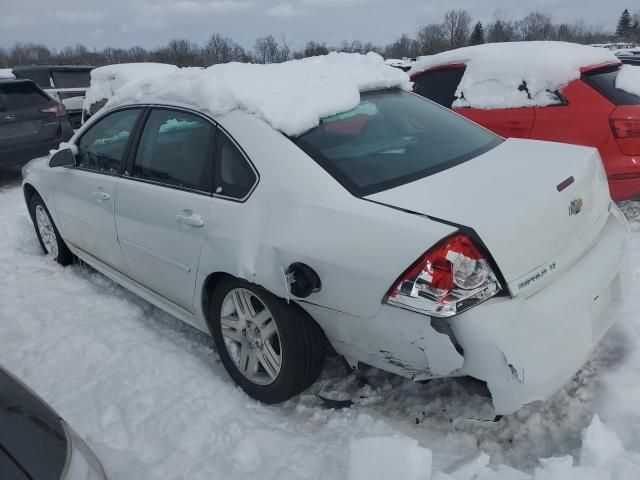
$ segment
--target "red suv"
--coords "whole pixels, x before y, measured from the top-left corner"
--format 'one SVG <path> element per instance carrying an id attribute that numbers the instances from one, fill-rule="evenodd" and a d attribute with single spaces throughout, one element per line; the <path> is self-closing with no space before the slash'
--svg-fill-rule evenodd
<path id="1" fill-rule="evenodd" d="M 580 67 L 581 76 L 559 90 L 548 93 L 558 98 L 554 105 L 533 107 L 484 109 L 470 107 L 458 108 L 452 105 L 458 99 L 456 93 L 467 67 L 465 63 L 430 65 L 428 69 L 411 73 L 415 92 L 453 110 L 504 137 L 526 138 L 598 147 L 608 176 L 611 195 L 614 200 L 628 199 L 640 193 L 640 98 L 615 87 L 615 81 L 622 64 L 616 61 L 602 64 Z M 518 90 L 526 90 L 527 86 L 524 82 Z"/>

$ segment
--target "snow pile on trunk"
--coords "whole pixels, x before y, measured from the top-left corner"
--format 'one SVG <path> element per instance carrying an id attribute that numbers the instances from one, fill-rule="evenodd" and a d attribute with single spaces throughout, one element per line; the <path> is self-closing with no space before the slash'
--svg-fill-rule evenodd
<path id="1" fill-rule="evenodd" d="M 178 70 L 177 66 L 167 64 L 155 63 L 130 63 L 128 64 L 116 64 L 96 68 L 91 71 L 91 78 L 90 87 L 86 93 L 85 99 L 83 105 L 84 110 L 89 111 L 91 105 L 98 102 L 112 98 L 116 92 L 126 84 L 138 81 L 147 78 L 152 78 L 158 76 L 162 76 Z"/>
<path id="2" fill-rule="evenodd" d="M 436 66 L 458 64 L 466 64 L 466 69 L 456 92 L 457 100 L 453 103 L 453 107 L 470 107 L 490 109 L 497 108 L 512 108 L 534 106 L 543 106 L 559 103 L 553 92 L 560 90 L 570 82 L 579 78 L 581 68 L 605 63 L 620 62 L 618 58 L 606 49 L 562 42 L 541 41 L 488 44 L 466 47 L 430 56 L 419 57 L 409 74 L 420 72 Z"/>
<path id="3" fill-rule="evenodd" d="M 381 56 L 372 52 L 366 55 L 333 52 L 328 55 L 268 65 L 233 63 L 215 65 L 204 70 L 182 69 L 161 77 L 148 78 L 121 88 L 107 104 L 106 108 L 131 103 L 175 103 L 194 107 L 216 117 L 234 110 L 241 110 L 263 119 L 274 128 L 288 135 L 298 135 L 318 125 L 321 118 L 350 110 L 360 103 L 360 92 L 393 87 L 410 88 L 409 76 L 404 72 L 385 64 Z"/>
<path id="4" fill-rule="evenodd" d="M 12 70 L 13 69 L 0 69 L 0 79 L 14 79 L 16 78 Z"/>
<path id="5" fill-rule="evenodd" d="M 640 66 L 628 65 L 623 65 L 616 78 L 615 87 L 626 92 L 640 97 Z"/>

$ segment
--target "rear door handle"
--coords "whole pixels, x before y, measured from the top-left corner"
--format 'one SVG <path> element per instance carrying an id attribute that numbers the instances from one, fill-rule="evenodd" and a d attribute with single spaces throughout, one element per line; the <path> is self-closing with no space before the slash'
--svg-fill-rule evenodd
<path id="1" fill-rule="evenodd" d="M 188 226 L 195 227 L 201 227 L 204 225 L 204 221 L 200 215 L 194 213 L 189 210 L 184 210 L 181 214 L 177 214 L 175 218 L 178 222 Z"/>
<path id="2" fill-rule="evenodd" d="M 110 195 L 108 193 L 101 191 L 96 191 L 92 193 L 93 197 L 99 200 L 100 201 L 105 201 L 110 199 Z"/>

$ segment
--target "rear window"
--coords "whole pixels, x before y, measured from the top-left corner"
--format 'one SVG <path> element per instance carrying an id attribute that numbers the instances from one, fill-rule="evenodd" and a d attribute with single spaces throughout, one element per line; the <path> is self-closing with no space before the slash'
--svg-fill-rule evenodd
<path id="1" fill-rule="evenodd" d="M 13 83 L 4 83 L 0 84 L 0 111 L 11 111 L 38 108 L 46 105 L 52 103 L 52 99 L 30 82 L 17 82 Z"/>
<path id="2" fill-rule="evenodd" d="M 615 87 L 615 83 L 620 67 L 618 66 L 612 66 L 587 72 L 582 75 L 583 80 L 615 105 L 635 105 L 640 104 L 640 97 L 626 92 Z"/>
<path id="3" fill-rule="evenodd" d="M 355 196 L 365 196 L 411 182 L 465 162 L 488 151 L 502 142 L 501 138 L 448 110 L 411 93 L 399 89 L 362 93 L 360 105 L 348 112 L 323 119 L 318 127 L 294 139 L 295 143 L 314 159 Z"/>
<path id="4" fill-rule="evenodd" d="M 56 88 L 88 88 L 90 85 L 90 70 L 79 70 L 59 71 L 53 70 L 52 73 L 53 80 Z"/>
<path id="5" fill-rule="evenodd" d="M 19 78 L 28 79 L 33 81 L 42 88 L 48 89 L 51 88 L 50 74 L 49 70 L 44 68 L 32 69 L 24 69 L 20 68 L 18 69 L 14 69 L 14 74 Z"/>

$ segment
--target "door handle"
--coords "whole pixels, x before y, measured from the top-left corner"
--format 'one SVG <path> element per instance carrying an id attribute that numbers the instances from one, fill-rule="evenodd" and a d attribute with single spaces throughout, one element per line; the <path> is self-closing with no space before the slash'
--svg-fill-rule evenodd
<path id="1" fill-rule="evenodd" d="M 193 227 L 201 227 L 205 224 L 201 216 L 192 212 L 186 209 L 183 213 L 175 215 L 176 221 L 185 225 Z"/>
<path id="2" fill-rule="evenodd" d="M 92 193 L 93 197 L 99 200 L 100 201 L 105 201 L 110 199 L 110 195 L 108 193 L 101 191 L 96 191 Z"/>

